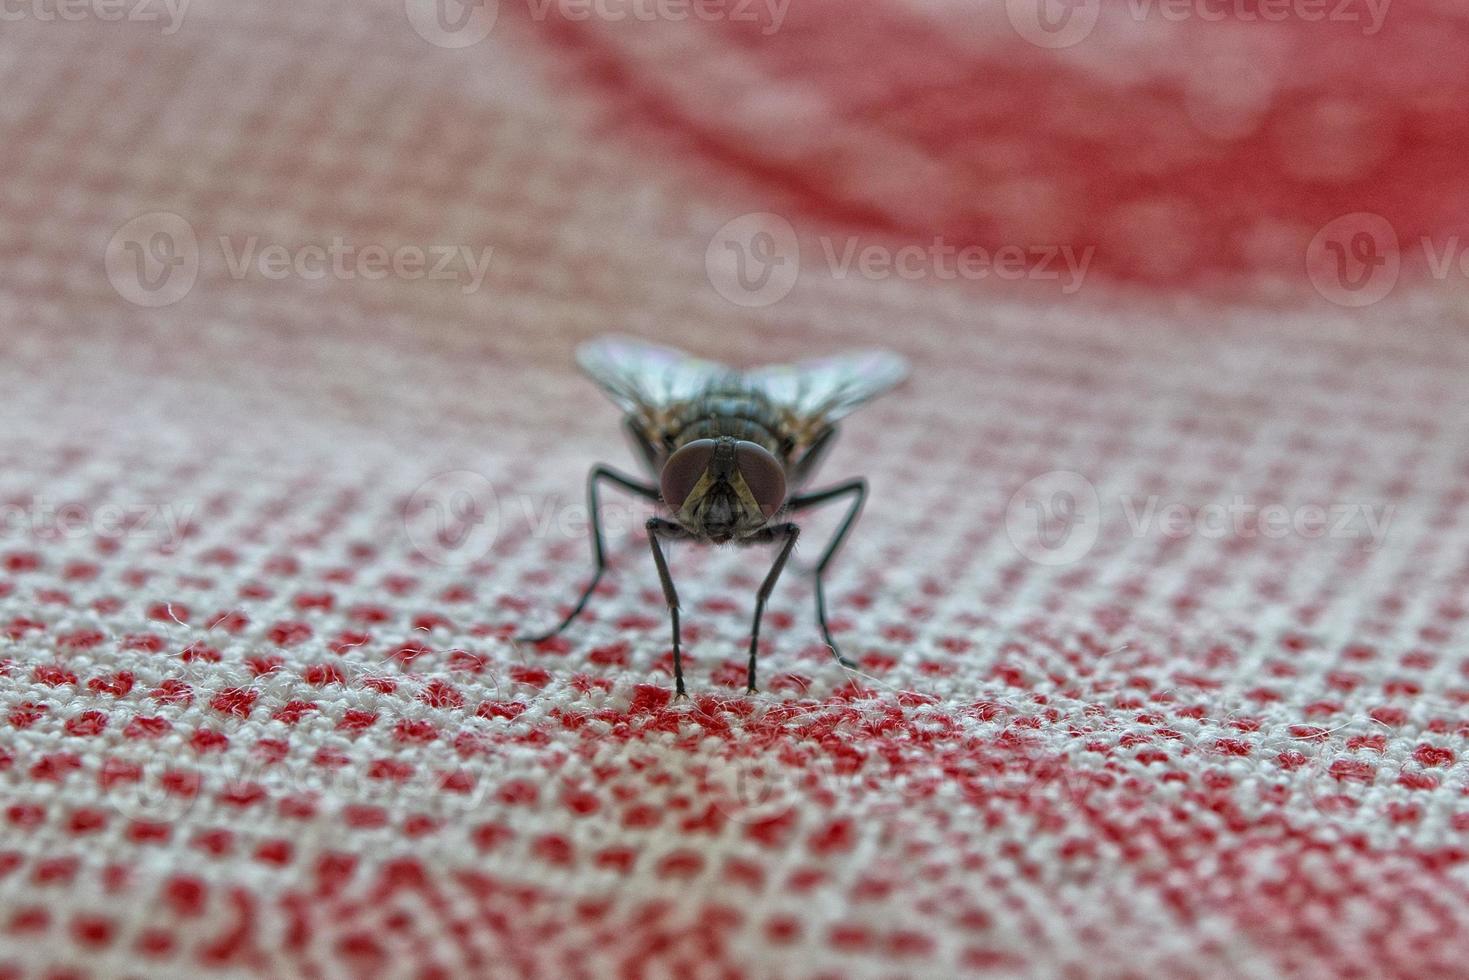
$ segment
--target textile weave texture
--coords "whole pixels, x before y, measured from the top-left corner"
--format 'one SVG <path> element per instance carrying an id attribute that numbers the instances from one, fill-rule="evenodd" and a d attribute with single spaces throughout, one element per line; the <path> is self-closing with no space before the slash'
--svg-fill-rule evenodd
<path id="1" fill-rule="evenodd" d="M 462 46 L 418 4 L 193 2 L 179 21 L 19 14 L 0 33 L 0 533 L 0 977 L 402 977 L 1469 976 L 1469 624 L 1469 355 L 1461 281 L 1407 246 L 1463 224 L 1463 19 L 1453 6 L 1400 2 L 1379 34 L 1337 25 L 1144 24 L 1108 13 L 1092 37 L 1053 51 L 1015 33 L 1001 4 L 805 3 L 769 24 L 566 17 L 502 0 L 481 40 Z M 910 358 L 909 382 L 850 418 L 821 478 L 868 477 L 872 498 L 827 580 L 834 635 L 860 670 L 843 670 L 819 640 L 809 568 L 839 515 L 814 515 L 766 613 L 759 694 L 744 694 L 745 644 L 767 550 L 674 547 L 690 700 L 673 702 L 667 614 L 640 524 L 652 511 L 606 495 L 612 567 L 582 621 L 555 641 L 515 645 L 513 634 L 554 622 L 591 573 L 582 486 L 594 461 L 633 469 L 613 408 L 572 366 L 576 343 L 613 330 L 749 365 L 882 345 Z M 1084 280 L 888 274 L 839 265 L 843 253 L 936 242 L 1094 255 Z M 1385 220 L 1402 244 L 1400 282 L 1369 304 L 1306 275 L 1316 230 L 1357 211 Z M 773 300 L 724 261 L 733 220 L 799 244 L 799 274 Z M 422 274 L 360 261 L 367 247 L 426 258 Z"/>

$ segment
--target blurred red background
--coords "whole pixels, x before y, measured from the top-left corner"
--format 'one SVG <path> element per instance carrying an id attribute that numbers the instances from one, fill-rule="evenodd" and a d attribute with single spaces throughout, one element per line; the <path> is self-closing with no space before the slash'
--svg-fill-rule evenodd
<path id="1" fill-rule="evenodd" d="M 1323 226 L 1342 215 L 1365 211 L 1385 218 L 1403 244 L 1462 232 L 1469 215 L 1469 114 L 1469 16 L 1459 4 L 1429 0 L 1005 0 L 919 3 L 816 0 L 788 5 L 741 4 L 752 20 L 640 22 L 634 3 L 609 5 L 628 14 L 611 21 L 550 16 L 535 34 L 580 64 L 579 81 L 606 103 L 607 124 L 645 137 L 651 131 L 733 173 L 784 193 L 814 219 L 852 224 L 906 238 L 941 237 L 953 244 L 1067 243 L 1096 248 L 1094 268 L 1107 277 L 1153 286 L 1299 285 L 1309 242 Z M 1412 273 L 1425 273 L 1422 251 L 1404 246 Z"/>

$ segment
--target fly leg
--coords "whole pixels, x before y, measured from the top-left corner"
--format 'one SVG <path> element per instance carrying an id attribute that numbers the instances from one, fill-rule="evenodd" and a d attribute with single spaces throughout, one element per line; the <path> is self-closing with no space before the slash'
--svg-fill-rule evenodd
<path id="1" fill-rule="evenodd" d="M 867 493 L 866 479 L 857 478 L 829 488 L 792 497 L 786 505 L 793 511 L 817 506 L 842 497 L 853 497 L 849 508 L 814 569 L 815 591 L 818 621 L 825 641 L 838 663 L 847 668 L 856 669 L 857 665 L 842 655 L 830 632 L 827 618 L 823 579 L 824 573 L 858 517 Z"/>
<path id="2" fill-rule="evenodd" d="M 756 543 L 777 540 L 784 537 L 784 543 L 764 581 L 758 591 L 750 644 L 747 677 L 747 693 L 756 693 L 756 667 L 760 626 L 765 605 L 794 547 L 801 530 L 795 523 L 785 523 L 766 528 L 746 539 L 746 543 Z"/>
<path id="3" fill-rule="evenodd" d="M 520 642 L 541 642 L 557 635 L 567 628 L 583 611 L 607 567 L 605 547 L 600 518 L 598 487 L 599 481 L 607 481 L 634 495 L 656 502 L 661 498 L 656 488 L 633 479 L 608 466 L 599 464 L 593 467 L 589 474 L 587 483 L 588 511 L 591 532 L 594 563 L 594 573 L 574 607 L 555 628 L 543 633 L 523 635 L 515 638 Z"/>
<path id="4" fill-rule="evenodd" d="M 677 595 L 659 539 L 663 537 L 676 539 L 687 536 L 687 532 L 678 524 L 653 516 L 646 523 L 650 544 L 670 615 L 671 622 L 675 687 L 675 699 L 686 698 L 686 693 L 682 674 L 681 663 L 679 607 Z"/>

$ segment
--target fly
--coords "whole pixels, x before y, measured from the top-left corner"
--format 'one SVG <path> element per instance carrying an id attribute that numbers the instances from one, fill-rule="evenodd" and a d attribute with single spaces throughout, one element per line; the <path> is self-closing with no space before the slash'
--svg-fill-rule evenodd
<path id="1" fill-rule="evenodd" d="M 661 541 L 687 539 L 708 543 L 777 544 L 775 559 L 757 593 L 749 650 L 747 690 L 755 693 L 759 632 L 764 608 L 801 532 L 791 515 L 827 503 L 846 501 L 846 513 L 814 569 L 817 619 L 825 641 L 840 665 L 857 666 L 842 655 L 829 630 L 822 576 L 857 519 L 867 493 L 866 479 L 856 478 L 810 492 L 804 488 L 835 439 L 837 421 L 862 404 L 897 385 L 908 372 L 904 359 L 884 350 L 861 351 L 787 365 L 738 370 L 670 348 L 621 337 L 604 337 L 582 345 L 576 354 L 580 367 L 625 412 L 623 425 L 646 472 L 646 481 L 598 463 L 588 474 L 588 499 L 594 566 L 593 576 L 568 614 L 550 631 L 517 639 L 537 643 L 562 633 L 583 611 L 607 566 L 599 509 L 598 488 L 604 482 L 663 506 L 672 519 L 655 515 L 645 524 L 671 621 L 676 695 L 686 696 L 681 666 L 679 604 Z"/>

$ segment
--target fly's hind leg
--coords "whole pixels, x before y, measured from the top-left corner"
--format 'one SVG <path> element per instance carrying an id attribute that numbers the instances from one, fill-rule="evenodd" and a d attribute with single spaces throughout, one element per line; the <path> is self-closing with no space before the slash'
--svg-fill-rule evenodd
<path id="1" fill-rule="evenodd" d="M 590 471 L 587 485 L 588 511 L 595 571 L 572 610 L 556 626 L 547 632 L 517 636 L 516 640 L 522 642 L 539 642 L 556 636 L 568 627 L 583 611 L 607 567 L 604 539 L 601 524 L 598 488 L 599 482 L 604 480 L 634 495 L 656 502 L 661 498 L 657 488 L 640 482 L 608 466 L 599 464 Z"/>

